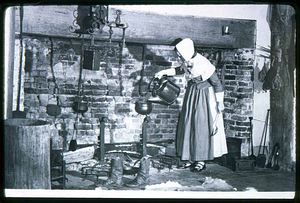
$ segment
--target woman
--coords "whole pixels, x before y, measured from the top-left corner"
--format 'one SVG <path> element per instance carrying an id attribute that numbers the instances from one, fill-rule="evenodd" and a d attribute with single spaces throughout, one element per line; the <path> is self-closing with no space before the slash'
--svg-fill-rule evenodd
<path id="1" fill-rule="evenodd" d="M 180 67 L 163 70 L 158 72 L 155 77 L 160 78 L 164 75 L 171 76 L 183 74 L 187 77 L 188 82 L 182 108 L 179 119 L 177 134 L 176 150 L 181 159 L 187 161 L 184 167 L 192 167 L 193 170 L 200 171 L 204 170 L 206 167 L 204 161 L 213 159 L 227 153 L 226 137 L 225 136 L 222 112 L 224 110 L 224 106 L 223 102 L 224 94 L 222 85 L 215 71 L 215 67 L 211 64 L 209 60 L 195 51 L 193 41 L 187 37 L 175 45 L 175 51 L 180 58 L 182 59 L 183 63 Z"/>

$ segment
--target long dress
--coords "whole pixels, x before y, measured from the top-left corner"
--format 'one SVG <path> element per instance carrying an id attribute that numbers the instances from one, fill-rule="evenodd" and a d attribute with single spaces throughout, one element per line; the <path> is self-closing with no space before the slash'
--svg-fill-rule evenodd
<path id="1" fill-rule="evenodd" d="M 218 113 L 217 109 L 216 94 L 214 93 L 223 91 L 222 85 L 215 71 L 207 80 L 203 80 L 203 77 L 200 76 L 190 79 L 187 86 L 179 119 L 177 132 L 176 145 L 177 152 L 182 160 L 198 161 L 211 160 L 222 155 L 227 153 L 226 138 L 224 128 L 223 117 L 222 113 Z M 175 71 L 179 74 L 183 71 Z"/>

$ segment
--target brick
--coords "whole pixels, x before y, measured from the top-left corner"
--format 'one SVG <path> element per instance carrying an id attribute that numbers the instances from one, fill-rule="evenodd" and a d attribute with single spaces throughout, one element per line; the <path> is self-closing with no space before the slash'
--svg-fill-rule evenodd
<path id="1" fill-rule="evenodd" d="M 121 96 L 120 90 L 116 90 L 118 91 L 108 91 L 107 94 L 109 96 Z"/>
<path id="2" fill-rule="evenodd" d="M 168 130 L 166 129 L 161 129 L 161 133 L 168 133 Z"/>
<path id="3" fill-rule="evenodd" d="M 29 77 L 25 77 L 24 81 L 29 83 L 33 83 L 34 82 L 34 78 L 30 76 Z"/>
<path id="4" fill-rule="evenodd" d="M 106 100 L 106 98 L 104 97 L 98 96 L 94 96 L 91 98 L 91 102 L 105 102 Z"/>
<path id="5" fill-rule="evenodd" d="M 100 119 L 104 117 L 108 117 L 108 114 L 106 113 L 98 113 L 94 114 L 95 119 L 96 118 L 100 118 Z"/>
<path id="6" fill-rule="evenodd" d="M 224 112 L 229 114 L 234 113 L 235 113 L 235 110 L 233 109 L 226 108 L 225 107 Z"/>
<path id="7" fill-rule="evenodd" d="M 64 90 L 62 93 L 69 95 L 76 95 L 78 91 L 79 90 L 75 90 L 71 89 L 73 90 Z"/>
<path id="8" fill-rule="evenodd" d="M 253 83 L 249 82 L 238 82 L 238 85 L 241 86 L 249 86 Z"/>
<path id="9" fill-rule="evenodd" d="M 48 75 L 47 71 L 38 71 L 38 76 L 46 77 Z"/>
<path id="10" fill-rule="evenodd" d="M 46 77 L 34 77 L 35 84 L 36 83 L 46 83 L 47 81 Z"/>
<path id="11" fill-rule="evenodd" d="M 251 75 L 253 72 L 254 71 L 244 70 L 238 70 L 237 73 L 237 75 L 242 76 L 251 76 Z"/>
<path id="12" fill-rule="evenodd" d="M 244 132 L 249 131 L 249 128 L 245 127 L 235 126 L 235 130 L 240 132 Z"/>
<path id="13" fill-rule="evenodd" d="M 155 61 L 155 65 L 160 66 L 172 66 L 172 62 L 164 61 Z"/>
<path id="14" fill-rule="evenodd" d="M 225 85 L 236 86 L 237 84 L 237 82 L 235 81 L 225 81 Z"/>
<path id="15" fill-rule="evenodd" d="M 124 124 L 112 124 L 110 128 L 113 129 L 119 129 L 126 128 L 126 125 Z"/>
<path id="16" fill-rule="evenodd" d="M 28 94 L 36 94 L 37 92 L 37 90 L 32 88 L 24 88 L 24 92 Z"/>
<path id="17" fill-rule="evenodd" d="M 39 83 L 38 86 L 38 88 L 45 89 L 49 88 L 47 87 L 49 86 L 45 83 Z"/>
<path id="18" fill-rule="evenodd" d="M 238 136 L 241 137 L 250 137 L 250 134 L 252 133 L 244 132 L 238 132 Z"/>
<path id="19" fill-rule="evenodd" d="M 233 115 L 231 117 L 232 120 L 239 121 L 245 121 L 249 118 L 245 116 Z"/>
<path id="20" fill-rule="evenodd" d="M 237 88 L 233 86 L 229 86 L 225 85 L 224 88 L 224 90 L 229 91 L 235 91 L 236 89 Z"/>
<path id="21" fill-rule="evenodd" d="M 104 114 L 108 112 L 109 111 L 105 108 L 91 108 L 90 110 L 92 114 L 100 114 L 98 113 Z"/>
<path id="22" fill-rule="evenodd" d="M 38 71 L 34 70 L 33 69 L 30 73 L 30 77 L 32 77 L 39 76 L 39 75 Z"/>
<path id="23" fill-rule="evenodd" d="M 90 95 L 98 95 L 96 96 L 101 95 L 106 95 L 107 91 L 105 90 L 92 90 L 90 93 Z"/>
<path id="24" fill-rule="evenodd" d="M 250 122 L 242 122 L 238 121 L 237 120 L 236 125 L 241 126 L 250 126 Z"/>
<path id="25" fill-rule="evenodd" d="M 235 125 L 236 123 L 236 121 L 228 119 L 224 119 L 224 123 L 226 124 Z"/>
<path id="26" fill-rule="evenodd" d="M 154 122 L 156 124 L 160 124 L 161 123 L 161 119 L 155 119 Z"/>
<path id="27" fill-rule="evenodd" d="M 247 93 L 249 93 L 253 92 L 253 88 L 239 88 L 238 87 L 237 92 Z"/>
<path id="28" fill-rule="evenodd" d="M 75 89 L 75 85 L 73 84 L 65 84 L 65 88 L 68 89 Z"/>
<path id="29" fill-rule="evenodd" d="M 226 69 L 232 70 L 233 69 L 237 69 L 239 67 L 236 65 L 226 65 L 225 68 Z"/>
<path id="30" fill-rule="evenodd" d="M 91 130 L 92 129 L 92 125 L 87 123 L 83 123 L 85 124 L 77 124 L 76 127 L 78 130 Z"/>
<path id="31" fill-rule="evenodd" d="M 176 119 L 177 120 L 174 119 L 172 120 L 167 121 L 171 124 L 177 124 L 178 120 Z"/>
<path id="32" fill-rule="evenodd" d="M 108 103 L 98 102 L 93 102 L 91 105 L 91 107 L 96 108 L 107 108 L 108 107 Z"/>
<path id="33" fill-rule="evenodd" d="M 226 80 L 236 80 L 236 76 L 234 75 L 225 75 L 224 78 Z"/>
<path id="34" fill-rule="evenodd" d="M 253 70 L 253 66 L 251 65 L 242 65 L 238 67 L 240 68 L 238 69 L 243 70 L 248 70 L 252 72 Z"/>
<path id="35" fill-rule="evenodd" d="M 29 82 L 24 82 L 24 88 L 30 88 L 31 87 L 31 83 Z"/>
<path id="36" fill-rule="evenodd" d="M 251 98 L 254 96 L 251 94 L 237 94 L 236 97 L 238 99 Z"/>
<path id="37" fill-rule="evenodd" d="M 237 70 L 226 70 L 224 71 L 225 75 L 237 75 Z"/>
<path id="38" fill-rule="evenodd" d="M 236 99 L 234 98 L 224 98 L 224 102 L 235 103 Z"/>
<path id="39" fill-rule="evenodd" d="M 239 61 L 234 60 L 233 63 L 233 64 L 238 65 L 251 65 L 251 61 L 245 60 L 237 60 Z"/>
<path id="40" fill-rule="evenodd" d="M 157 133 L 149 135 L 149 138 L 152 139 L 159 139 L 163 138 L 163 135 L 162 134 L 158 134 Z"/>
<path id="41" fill-rule="evenodd" d="M 236 80 L 241 81 L 250 81 L 248 82 L 252 81 L 252 76 L 238 76 L 237 74 L 236 79 Z"/>
<path id="42" fill-rule="evenodd" d="M 119 113 L 130 113 L 131 111 L 131 109 L 127 108 L 123 108 L 125 109 L 118 109 L 116 110 L 118 114 Z"/>

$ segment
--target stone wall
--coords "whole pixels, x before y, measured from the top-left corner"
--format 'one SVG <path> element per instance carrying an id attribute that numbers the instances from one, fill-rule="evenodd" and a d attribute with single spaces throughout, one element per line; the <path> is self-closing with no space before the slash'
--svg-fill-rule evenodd
<path id="1" fill-rule="evenodd" d="M 25 67 L 24 100 L 24 108 L 29 118 L 37 118 L 52 121 L 58 130 L 62 140 L 61 147 L 65 148 L 73 134 L 77 134 L 78 144 L 92 144 L 96 142 L 100 133 L 99 121 L 103 116 L 108 118 L 105 131 L 105 143 L 139 142 L 144 116 L 135 112 L 135 102 L 146 97 L 141 95 L 147 94 L 147 86 L 157 71 L 171 67 L 180 66 L 180 61 L 176 57 L 172 46 L 158 45 L 151 45 L 126 43 L 120 59 L 120 46 L 117 42 L 110 43 L 102 41 L 95 41 L 95 45 L 100 52 L 100 70 L 83 70 L 82 75 L 84 91 L 83 96 L 84 100 L 88 102 L 88 112 L 79 115 L 79 122 L 75 124 L 76 114 L 72 107 L 77 94 L 81 53 L 81 39 L 55 38 L 51 39 L 53 43 L 53 65 L 54 73 L 58 87 L 58 97 L 62 111 L 60 115 L 56 117 L 47 114 L 47 104 L 56 104 L 56 100 L 53 94 L 55 86 L 50 66 L 50 52 L 51 42 L 48 37 L 36 37 L 32 36 L 24 38 L 24 46 L 27 52 L 32 52 L 32 56 L 28 54 L 25 60 L 27 67 Z M 238 137 L 245 138 L 241 153 L 248 156 L 248 144 L 250 132 L 249 116 L 252 116 L 253 94 L 253 49 L 218 49 L 197 47 L 197 51 L 209 59 L 216 66 L 218 74 L 225 88 L 225 107 L 224 116 L 226 135 L 230 137 Z M 171 105 L 153 104 L 153 109 L 149 119 L 148 138 L 150 142 L 175 139 L 177 122 L 182 102 L 186 80 L 181 76 L 176 76 L 172 80 L 181 87 L 181 93 L 177 101 Z M 87 38 L 84 42 L 86 49 L 91 43 Z M 143 77 L 141 77 L 141 69 L 144 68 Z M 78 127 L 76 132 L 74 133 L 74 126 Z M 30 66 L 30 60 L 35 64 Z"/>

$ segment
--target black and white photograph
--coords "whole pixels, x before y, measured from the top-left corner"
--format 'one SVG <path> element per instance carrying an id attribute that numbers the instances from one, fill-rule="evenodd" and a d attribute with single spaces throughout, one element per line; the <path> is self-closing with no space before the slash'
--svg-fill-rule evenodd
<path id="1" fill-rule="evenodd" d="M 4 197 L 9 198 L 119 198 L 218 199 L 278 199 L 293 200 L 296 196 L 296 17 L 297 9 L 291 4 L 172 4 L 126 5 L 116 4 L 102 5 L 100 0 L 100 4 L 58 5 L 21 4 L 7 6 L 4 13 L 4 62 L 3 78 L 4 102 L 3 111 Z"/>

